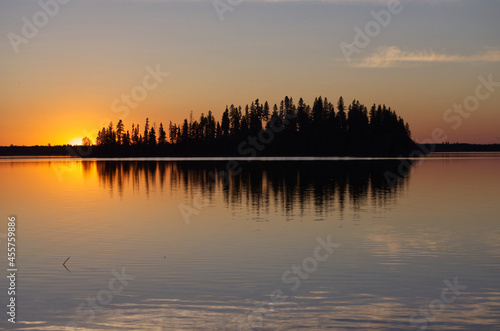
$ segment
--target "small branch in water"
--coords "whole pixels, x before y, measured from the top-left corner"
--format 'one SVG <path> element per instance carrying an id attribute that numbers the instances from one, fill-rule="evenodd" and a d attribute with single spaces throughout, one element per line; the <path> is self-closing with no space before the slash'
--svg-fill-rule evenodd
<path id="1" fill-rule="evenodd" d="M 66 262 L 71 258 L 69 256 L 63 263 L 64 268 L 70 272 L 70 271 L 66 266 L 66 264 L 65 266 Z"/>

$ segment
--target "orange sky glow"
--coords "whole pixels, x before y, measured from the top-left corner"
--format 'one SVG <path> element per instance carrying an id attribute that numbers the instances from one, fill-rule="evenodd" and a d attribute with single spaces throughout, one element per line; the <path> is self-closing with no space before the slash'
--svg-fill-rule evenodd
<path id="1" fill-rule="evenodd" d="M 414 139 L 421 141 L 429 138 L 437 127 L 444 131 L 448 142 L 500 143 L 500 90 L 500 44 L 498 40 L 500 4 L 493 1 L 478 2 L 463 0 L 413 3 L 403 0 L 401 13 L 393 16 L 390 23 L 371 39 L 369 45 L 352 54 L 352 62 L 346 61 L 341 44 L 352 44 L 356 37 L 355 27 L 361 28 L 374 19 L 370 12 L 387 10 L 387 2 L 362 0 L 355 3 L 344 1 L 250 1 L 236 8 L 221 20 L 210 3 L 165 1 L 142 2 L 127 0 L 121 2 L 76 0 L 59 8 L 59 12 L 28 41 L 14 47 L 9 37 L 1 39 L 0 116 L 0 146 L 81 143 L 81 138 L 87 136 L 93 141 L 101 128 L 122 118 L 128 131 L 134 122 L 143 128 L 146 117 L 153 124 L 179 123 L 192 112 L 195 119 L 211 110 L 218 121 L 227 105 L 247 105 L 257 98 L 276 105 L 286 96 L 292 97 L 296 103 L 301 96 L 309 105 L 320 95 L 335 103 L 341 95 L 348 104 L 355 98 L 368 107 L 375 103 L 390 106 L 410 124 Z M 40 9 L 36 2 L 0 4 L 1 33 L 6 36 L 13 33 L 22 36 L 23 16 L 30 17 Z M 488 93 L 473 110 L 458 112 L 452 107 L 472 101 L 483 77 L 494 82 L 480 91 Z"/>

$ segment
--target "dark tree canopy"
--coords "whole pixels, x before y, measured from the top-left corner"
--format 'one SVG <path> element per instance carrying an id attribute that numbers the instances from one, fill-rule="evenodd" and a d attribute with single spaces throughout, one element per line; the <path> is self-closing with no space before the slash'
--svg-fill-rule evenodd
<path id="1" fill-rule="evenodd" d="M 415 147 L 409 126 L 395 111 L 385 105 L 371 105 L 370 110 L 357 99 L 346 105 L 342 97 L 334 104 L 327 99 L 320 96 L 316 98 L 311 106 L 306 104 L 301 97 L 296 105 L 291 97 L 286 96 L 278 105 L 274 105 L 271 110 L 268 101 L 263 102 L 257 99 L 244 107 L 231 105 L 224 110 L 220 121 L 216 120 L 211 111 L 206 114 L 202 113 L 199 119 L 194 119 L 192 114 L 180 124 L 170 122 L 166 132 L 161 122 L 158 128 L 146 118 L 142 136 L 138 125 L 132 124 L 131 130 L 126 130 L 121 119 L 115 128 L 112 123 L 99 132 L 96 141 L 96 153 L 104 155 L 155 155 L 172 156 L 176 155 L 197 156 L 209 155 L 214 156 L 248 156 L 242 154 L 242 144 L 253 143 L 257 152 L 261 156 L 275 155 L 279 156 L 350 155 L 408 155 Z"/>

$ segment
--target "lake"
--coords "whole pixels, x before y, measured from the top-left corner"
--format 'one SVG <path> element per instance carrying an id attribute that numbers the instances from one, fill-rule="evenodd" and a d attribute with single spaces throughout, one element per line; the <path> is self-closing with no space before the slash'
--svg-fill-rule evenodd
<path id="1" fill-rule="evenodd" d="M 16 218 L 16 320 L 15 325 L 6 321 L 8 278 L 0 280 L 1 327 L 23 330 L 355 330 L 495 330 L 500 323 L 500 153 L 449 153 L 432 155 L 420 160 L 370 158 L 275 158 L 253 160 L 245 159 L 168 159 L 85 160 L 61 158 L 0 158 L 0 204 L 3 220 L 0 233 L 2 265 L 7 269 L 7 217 Z"/>

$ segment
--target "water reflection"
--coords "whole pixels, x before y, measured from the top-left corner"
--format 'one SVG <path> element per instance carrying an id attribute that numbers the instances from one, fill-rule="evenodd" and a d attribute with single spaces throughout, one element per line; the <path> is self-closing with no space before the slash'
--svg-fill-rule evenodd
<path id="1" fill-rule="evenodd" d="M 228 162 L 120 161 L 60 161 L 0 162 L 0 180 L 8 189 L 1 192 L 0 207 L 19 218 L 20 259 L 19 323 L 15 327 L 26 330 L 68 330 L 67 323 L 76 323 L 81 330 L 227 330 L 248 329 L 244 323 L 259 304 L 269 303 L 271 290 L 280 289 L 288 297 L 284 303 L 278 303 L 255 330 L 319 330 L 328 329 L 391 330 L 416 329 L 423 326 L 421 314 L 415 326 L 410 318 L 413 313 L 426 312 L 434 300 L 440 299 L 445 280 L 457 279 L 468 288 L 436 314 L 429 315 L 427 330 L 493 330 L 499 323 L 500 291 L 498 285 L 500 246 L 498 194 L 500 158 L 491 159 L 457 159 L 429 158 L 414 166 L 412 176 L 391 187 L 385 182 L 385 171 L 397 173 L 400 161 L 240 162 L 241 172 L 234 176 L 224 177 Z M 291 284 L 283 281 L 283 274 L 312 255 L 318 238 L 328 236 L 341 245 L 328 260 L 321 262 L 295 293 Z M 108 287 L 112 271 L 122 268 L 136 278 L 90 319 L 79 307 Z M 212 202 L 186 225 L 178 207 L 200 194 Z M 70 255 L 69 272 L 61 265 Z M 9 288 L 6 277 L 0 287 Z M 8 300 L 6 291 L 0 299 Z M 343 210 L 344 219 L 337 218 Z"/>
<path id="2" fill-rule="evenodd" d="M 368 206 L 387 207 L 394 203 L 399 195 L 403 193 L 409 177 L 402 177 L 395 185 L 388 185 L 385 172 L 398 173 L 399 160 L 382 160 L 378 161 L 328 161 L 311 163 L 306 161 L 258 162 L 240 162 L 230 165 L 226 162 L 215 161 L 209 162 L 129 161 L 91 161 L 82 163 L 83 172 L 88 174 L 95 168 L 99 178 L 100 185 L 112 194 L 118 193 L 121 197 L 125 190 L 131 189 L 144 192 L 148 197 L 153 191 L 180 190 L 192 198 L 199 194 L 211 202 L 216 192 L 222 194 L 227 207 L 244 206 L 258 214 L 269 212 L 270 208 L 280 206 L 279 211 L 285 214 L 301 214 L 312 206 L 318 215 L 323 215 L 333 210 L 343 211 L 348 203 L 357 212 Z M 232 168 L 236 171 L 227 171 Z"/>

